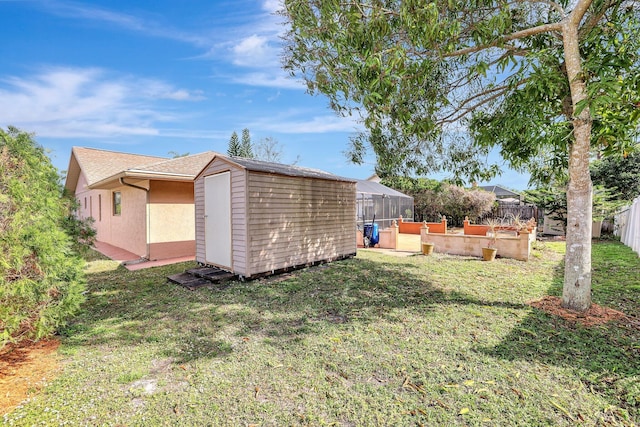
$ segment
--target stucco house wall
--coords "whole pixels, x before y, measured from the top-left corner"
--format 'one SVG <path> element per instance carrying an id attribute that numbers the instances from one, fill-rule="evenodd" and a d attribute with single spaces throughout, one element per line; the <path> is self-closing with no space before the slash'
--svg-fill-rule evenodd
<path id="1" fill-rule="evenodd" d="M 150 181 L 149 202 L 147 206 L 147 212 L 149 227 L 149 250 L 151 259 L 161 259 L 195 255 L 195 223 L 194 200 L 194 187 L 193 182 Z"/>
<path id="2" fill-rule="evenodd" d="M 195 220 L 193 180 L 197 174 L 213 157 L 215 153 L 209 152 L 173 159 L 114 152 L 78 147 L 73 147 L 65 186 L 77 199 L 80 205 L 78 212 L 80 218 L 94 217 L 94 226 L 97 232 L 97 240 L 126 250 L 141 258 L 158 259 L 195 256 Z M 121 214 L 114 213 L 113 196 L 117 191 L 121 196 Z"/>

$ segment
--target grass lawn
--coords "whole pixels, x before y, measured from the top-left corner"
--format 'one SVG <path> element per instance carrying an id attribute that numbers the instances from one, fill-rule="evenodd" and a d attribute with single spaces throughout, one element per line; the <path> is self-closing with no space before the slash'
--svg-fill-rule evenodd
<path id="1" fill-rule="evenodd" d="M 531 262 L 500 259 L 494 262 L 442 255 L 399 258 L 361 251 L 356 258 L 299 271 L 277 280 L 242 282 L 190 291 L 166 282 L 166 276 L 191 267 L 191 263 L 130 272 L 105 259 L 88 261 L 89 290 L 83 312 L 62 333 L 63 373 L 42 391 L 3 418 L 6 425 L 150 425 L 279 426 L 552 425 L 636 425 L 640 416 L 640 260 L 631 250 L 614 241 L 593 244 L 593 302 L 625 312 L 631 320 L 590 327 L 580 326 L 530 307 L 526 302 L 548 295 L 561 295 L 563 243 L 537 244 Z"/>

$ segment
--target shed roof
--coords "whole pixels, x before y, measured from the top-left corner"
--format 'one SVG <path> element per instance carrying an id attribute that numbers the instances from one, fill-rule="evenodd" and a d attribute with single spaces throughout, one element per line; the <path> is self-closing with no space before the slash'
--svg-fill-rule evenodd
<path id="1" fill-rule="evenodd" d="M 357 182 L 354 179 L 342 177 L 317 169 L 307 168 L 294 165 L 289 165 L 252 159 L 232 156 L 224 156 L 216 153 L 216 157 L 233 163 L 249 171 L 261 172 L 286 176 L 310 178 L 350 182 Z"/>
<path id="2" fill-rule="evenodd" d="M 385 194 L 391 196 L 413 199 L 414 198 L 377 182 L 366 180 L 357 180 L 356 191 L 357 193 L 374 194 Z"/>

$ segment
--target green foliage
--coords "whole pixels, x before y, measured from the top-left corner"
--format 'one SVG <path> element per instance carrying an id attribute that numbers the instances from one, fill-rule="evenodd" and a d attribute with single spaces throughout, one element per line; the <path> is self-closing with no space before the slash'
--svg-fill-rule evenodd
<path id="1" fill-rule="evenodd" d="M 254 155 L 250 136 L 249 129 L 245 128 L 242 132 L 242 138 L 240 142 L 238 139 L 238 134 L 234 131 L 231 136 L 228 147 L 227 154 L 230 156 L 234 156 L 246 158 L 254 158 Z"/>
<path id="2" fill-rule="evenodd" d="M 73 196 L 65 194 L 63 200 L 66 204 L 68 214 L 62 219 L 62 226 L 67 235 L 71 238 L 73 249 L 80 254 L 86 254 L 88 249 L 92 247 L 96 240 L 97 231 L 94 227 L 95 219 L 91 217 L 80 219 L 77 214 L 80 206 L 79 201 Z"/>
<path id="3" fill-rule="evenodd" d="M 227 154 L 230 156 L 240 156 L 241 152 L 241 148 L 237 133 L 234 131 L 231 136 L 228 145 Z"/>
<path id="4" fill-rule="evenodd" d="M 171 158 L 179 158 L 189 156 L 190 154 L 189 152 L 185 153 L 180 153 L 172 150 L 168 152 L 169 155 L 173 157 Z"/>
<path id="5" fill-rule="evenodd" d="M 540 208 L 554 220 L 562 222 L 566 231 L 567 219 L 567 207 L 566 186 L 558 185 L 556 186 L 540 188 L 532 190 L 525 190 L 526 199 Z M 611 219 L 626 202 L 620 199 L 606 187 L 595 185 L 593 191 L 592 208 L 594 221 L 601 221 L 605 219 Z"/>
<path id="6" fill-rule="evenodd" d="M 501 102 L 492 108 L 484 108 L 474 112 L 470 127 L 474 140 L 482 147 L 500 147 L 502 156 L 516 169 L 530 171 L 531 183 L 548 184 L 556 180 L 566 180 L 568 176 L 568 149 L 574 138 L 573 119 L 588 106 L 592 118 L 591 148 L 606 156 L 630 153 L 637 142 L 640 119 L 640 36 L 640 22 L 637 8 L 616 1 L 612 2 L 594 2 L 580 31 L 580 51 L 587 97 L 573 110 L 564 54 L 564 42 L 553 34 L 541 34 L 535 37 L 519 40 L 527 54 L 518 60 L 518 70 L 510 76 Z"/>
<path id="7" fill-rule="evenodd" d="M 535 205 L 551 218 L 556 221 L 560 221 L 563 225 L 563 229 L 566 229 L 567 213 L 567 208 L 566 187 L 556 186 L 551 187 L 545 187 L 532 190 L 525 190 L 524 192 L 527 202 Z"/>
<path id="8" fill-rule="evenodd" d="M 281 13 L 292 26 L 286 37 L 285 67 L 291 74 L 304 78 L 311 93 L 321 93 L 327 96 L 331 107 L 340 114 L 361 116 L 368 130 L 352 140 L 350 159 L 360 163 L 369 148 L 376 154 L 380 177 L 404 172 L 420 174 L 443 170 L 451 170 L 457 180 L 463 177 L 483 179 L 500 172 L 497 166 L 485 167 L 486 155 L 491 148 L 500 147 L 502 156 L 516 169 L 532 171 L 533 182 L 549 181 L 557 172 L 566 173 L 568 166 L 568 149 L 573 139 L 573 118 L 588 107 L 593 120 L 592 146 L 606 154 L 627 152 L 637 137 L 640 120 L 640 24 L 637 1 L 594 1 L 579 24 L 577 40 L 587 97 L 573 110 L 563 39 L 569 37 L 559 25 L 569 18 L 563 2 L 551 6 L 535 1 L 508 3 L 497 1 L 457 1 L 439 0 L 434 2 L 406 1 L 399 2 L 287 0 Z M 470 142 L 456 123 L 468 124 L 476 149 L 467 149 Z"/>
<path id="9" fill-rule="evenodd" d="M 253 150 L 251 140 L 249 129 L 245 128 L 242 132 L 242 136 L 240 144 L 240 152 L 239 156 L 246 158 L 254 158 Z"/>
<path id="10" fill-rule="evenodd" d="M 68 219 L 68 205 L 62 200 L 57 172 L 41 147 L 26 133 L 10 127 L 6 131 L 0 129 L 0 233 L 0 272 L 0 346 L 25 339 L 38 339 L 51 334 L 64 323 L 69 316 L 77 312 L 83 299 L 82 293 L 84 289 L 83 262 L 72 250 L 72 241 L 64 230 L 63 223 Z"/>
<path id="11" fill-rule="evenodd" d="M 449 226 L 462 226 L 465 216 L 474 219 L 490 212 L 495 202 L 495 194 L 477 189 L 468 190 L 458 186 L 429 179 L 422 178 L 416 179 L 404 177 L 387 177 L 382 182 L 386 185 L 413 197 L 414 201 L 415 219 L 419 221 L 440 221 L 442 215 L 446 215 Z"/>
<path id="12" fill-rule="evenodd" d="M 635 152 L 625 157 L 621 156 L 610 156 L 593 162 L 591 166 L 591 175 L 593 183 L 607 188 L 620 200 L 631 201 L 640 195 L 640 153 Z"/>

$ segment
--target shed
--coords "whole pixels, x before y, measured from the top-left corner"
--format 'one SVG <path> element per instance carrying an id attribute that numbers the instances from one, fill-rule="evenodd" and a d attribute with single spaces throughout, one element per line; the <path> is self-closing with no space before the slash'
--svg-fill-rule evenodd
<path id="1" fill-rule="evenodd" d="M 356 185 L 355 181 L 318 170 L 236 157 L 216 155 L 196 178 L 194 186 L 195 194 L 196 238 L 196 261 L 204 265 L 211 265 L 247 278 L 290 268 L 350 257 L 356 255 L 356 232 L 355 213 Z"/>
<path id="2" fill-rule="evenodd" d="M 375 215 L 375 222 L 383 229 L 388 227 L 401 216 L 409 220 L 413 220 L 414 216 L 414 198 L 375 181 L 369 180 L 357 180 L 357 194 L 356 198 L 357 214 L 357 222 L 359 226 L 372 221 Z"/>

